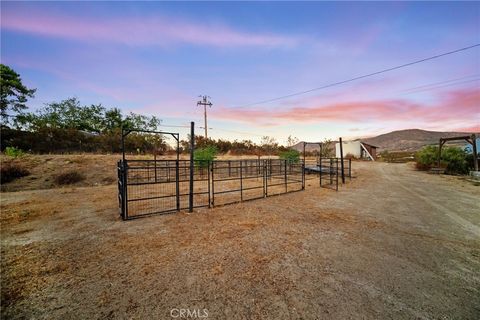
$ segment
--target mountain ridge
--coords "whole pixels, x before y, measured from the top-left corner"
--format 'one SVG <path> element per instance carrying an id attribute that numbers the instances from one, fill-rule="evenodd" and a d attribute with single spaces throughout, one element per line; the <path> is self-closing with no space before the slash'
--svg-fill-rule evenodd
<path id="1" fill-rule="evenodd" d="M 402 130 L 398 130 L 383 134 L 373 137 L 354 139 L 355 141 L 359 140 L 377 147 L 377 152 L 386 151 L 415 151 L 419 150 L 425 146 L 430 145 L 438 144 L 440 138 L 446 138 L 460 136 L 470 135 L 474 132 L 461 132 L 439 131 L 431 131 L 419 129 L 406 129 Z M 292 148 L 301 152 L 303 151 L 303 141 L 302 141 L 292 146 Z M 309 144 L 306 147 L 306 151 L 311 151 L 318 150 L 319 146 L 315 145 Z M 462 145 L 467 143 L 463 141 L 453 141 L 449 144 L 456 145 Z M 338 141 L 331 141 L 334 143 Z"/>

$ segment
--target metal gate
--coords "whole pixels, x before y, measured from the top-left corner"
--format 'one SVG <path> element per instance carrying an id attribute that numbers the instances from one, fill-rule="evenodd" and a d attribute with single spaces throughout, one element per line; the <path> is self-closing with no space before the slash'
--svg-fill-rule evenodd
<path id="1" fill-rule="evenodd" d="M 338 191 L 339 169 L 339 158 L 319 158 L 318 161 L 319 172 L 320 186 L 321 187 L 329 188 Z"/>
<path id="2" fill-rule="evenodd" d="M 316 163 L 294 162 L 278 159 L 254 159 L 205 161 L 179 160 L 179 133 L 131 130 L 122 130 L 122 146 L 123 152 L 122 159 L 117 164 L 118 186 L 118 199 L 121 217 L 125 220 L 137 218 L 155 214 L 162 214 L 176 212 L 180 210 L 223 205 L 304 190 L 307 172 L 308 179 L 319 179 L 314 183 L 319 186 L 338 190 L 339 170 L 339 158 L 318 158 Z M 152 159 L 146 159 L 148 152 L 143 153 L 139 152 L 126 159 L 125 139 L 132 132 L 141 133 L 148 143 L 162 141 L 162 135 L 169 135 L 174 138 L 176 145 L 175 155 L 175 159 L 158 159 L 154 151 Z M 348 176 L 351 177 L 351 161 L 348 160 Z M 155 136 L 146 136 L 150 134 Z"/>

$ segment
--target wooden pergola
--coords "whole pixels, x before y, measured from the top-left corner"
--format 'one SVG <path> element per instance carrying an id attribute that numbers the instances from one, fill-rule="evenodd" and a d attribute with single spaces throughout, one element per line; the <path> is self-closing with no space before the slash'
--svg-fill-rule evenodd
<path id="1" fill-rule="evenodd" d="M 441 152 L 443 145 L 448 141 L 453 141 L 464 140 L 471 144 L 472 145 L 473 155 L 474 166 L 474 170 L 477 171 L 479 170 L 478 163 L 478 157 L 476 145 L 476 136 L 477 135 L 473 134 L 469 136 L 462 136 L 446 138 L 440 138 L 439 142 L 438 161 L 438 168 L 440 168 Z"/>

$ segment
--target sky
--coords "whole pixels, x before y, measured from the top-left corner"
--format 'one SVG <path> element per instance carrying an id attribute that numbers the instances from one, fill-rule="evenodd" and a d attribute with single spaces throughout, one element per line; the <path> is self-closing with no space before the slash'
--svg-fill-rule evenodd
<path id="1" fill-rule="evenodd" d="M 396 130 L 415 128 L 438 131 L 480 131 L 480 47 L 344 84 L 266 103 L 254 103 L 315 88 L 480 43 L 480 2 L 59 2 L 16 2 L 1 1 L 1 61 L 18 72 L 27 86 L 37 88 L 36 96 L 27 103 L 34 110 L 50 102 L 76 97 L 85 105 L 100 103 L 106 107 L 118 107 L 124 111 L 156 116 L 163 120 L 162 130 L 178 132 L 185 138 L 189 129 L 168 126 L 184 126 L 195 120 L 197 133 L 203 133 L 203 109 L 196 105 L 199 95 L 209 95 L 214 106 L 208 110 L 209 137 L 259 141 L 262 136 L 271 136 L 284 143 L 289 135 L 308 141 L 321 141 L 326 138 L 335 139 L 341 136 L 345 139 L 372 136 Z"/>

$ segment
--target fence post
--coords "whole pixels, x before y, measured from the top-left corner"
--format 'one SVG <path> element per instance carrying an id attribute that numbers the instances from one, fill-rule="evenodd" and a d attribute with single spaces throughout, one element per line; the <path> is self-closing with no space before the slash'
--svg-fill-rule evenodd
<path id="1" fill-rule="evenodd" d="M 190 179 L 189 184 L 189 212 L 193 212 L 193 206 L 194 198 L 193 200 L 194 192 L 194 157 L 195 139 L 194 126 L 194 122 L 191 122 L 191 131 L 190 135 L 191 139 L 190 146 L 190 171 L 189 175 Z"/>
<path id="2" fill-rule="evenodd" d="M 349 160 L 349 180 L 351 180 L 351 162 L 352 162 L 350 157 Z"/>
<path id="3" fill-rule="evenodd" d="M 175 167 L 176 167 L 175 173 L 176 183 L 176 206 L 178 212 L 180 209 L 180 185 L 179 178 L 180 174 L 179 169 L 180 171 L 179 164 L 179 140 L 177 136 L 177 148 L 176 163 Z"/>
<path id="4" fill-rule="evenodd" d="M 215 191 L 214 186 L 215 182 L 214 177 L 214 170 L 215 164 L 213 161 L 211 164 L 211 187 L 212 193 L 211 191 L 212 196 L 211 201 L 211 207 L 214 207 L 214 201 Z"/>
<path id="5" fill-rule="evenodd" d="M 124 160 L 123 163 L 123 171 L 124 175 L 123 179 L 124 185 L 123 189 L 124 197 L 124 214 L 123 219 L 126 220 L 128 219 L 128 191 L 127 187 L 128 179 L 128 169 L 127 160 Z"/>
<path id="6" fill-rule="evenodd" d="M 336 191 L 338 191 L 338 179 L 339 181 L 338 176 L 338 157 L 336 160 Z"/>
<path id="7" fill-rule="evenodd" d="M 263 162 L 263 169 L 264 189 L 264 197 L 268 197 L 268 191 L 267 168 L 267 160 L 264 159 Z"/>
<path id="8" fill-rule="evenodd" d="M 334 184 L 333 183 L 333 160 L 334 159 L 330 158 L 330 176 L 329 174 L 330 180 L 330 185 Z M 338 175 L 338 172 L 337 173 Z"/>
<path id="9" fill-rule="evenodd" d="M 340 136 L 339 140 L 340 148 L 341 168 L 341 171 L 342 183 L 345 184 L 344 164 L 343 151 L 343 146 L 342 139 Z M 337 170 L 337 174 L 338 176 L 338 172 Z"/>
<path id="10" fill-rule="evenodd" d="M 210 209 L 211 205 L 211 196 L 210 175 L 211 166 L 213 166 L 212 162 L 210 161 L 208 161 L 207 171 L 208 181 L 208 206 Z"/>
<path id="11" fill-rule="evenodd" d="M 243 201 L 243 187 L 242 170 L 242 164 L 243 160 L 240 160 L 240 191 L 241 201 Z"/>
<path id="12" fill-rule="evenodd" d="M 302 190 L 305 190 L 305 164 L 304 161 L 301 165 L 301 170 L 302 170 L 301 174 L 302 184 Z"/>
<path id="13" fill-rule="evenodd" d="M 284 173 L 285 187 L 285 191 L 287 194 L 288 188 L 287 184 L 288 186 L 287 173 L 287 161 L 285 158 L 284 163 Z"/>

